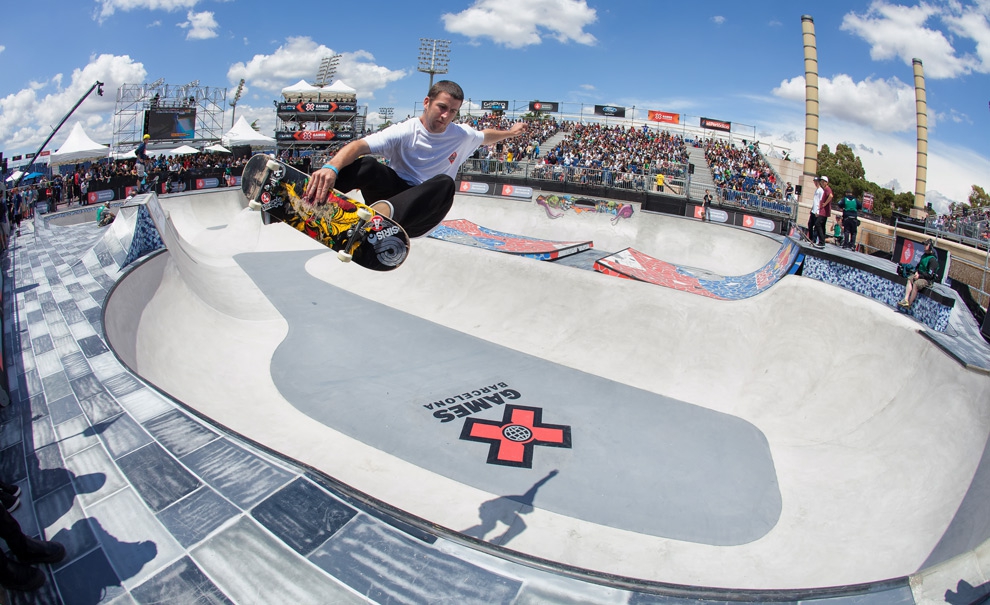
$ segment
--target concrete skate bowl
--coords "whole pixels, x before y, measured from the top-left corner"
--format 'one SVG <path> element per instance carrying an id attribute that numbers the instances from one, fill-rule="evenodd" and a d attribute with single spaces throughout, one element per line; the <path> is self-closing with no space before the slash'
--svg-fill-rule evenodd
<path id="1" fill-rule="evenodd" d="M 679 591 L 722 598 L 795 598 L 828 591 L 867 592 L 935 572 L 953 577 L 958 566 L 978 567 L 990 530 L 985 503 L 989 491 L 990 377 L 963 368 L 921 335 L 919 324 L 877 302 L 816 281 L 788 275 L 753 297 L 727 301 L 561 265 L 424 238 L 415 240 L 407 264 L 392 273 L 375 273 L 348 265 L 286 225 L 264 226 L 233 192 L 164 198 L 156 222 L 168 249 L 123 277 L 106 302 L 107 340 L 132 371 L 212 422 L 333 478 L 411 523 L 501 556 L 604 583 Z M 779 254 L 782 241 L 749 231 L 641 212 L 620 221 L 592 213 L 549 219 L 534 203 L 458 197 L 449 216 L 501 231 L 557 241 L 591 240 L 600 253 L 632 247 L 654 258 L 727 276 L 756 272 Z M 514 450 L 481 429 L 513 425 L 545 430 L 545 439 Z"/>

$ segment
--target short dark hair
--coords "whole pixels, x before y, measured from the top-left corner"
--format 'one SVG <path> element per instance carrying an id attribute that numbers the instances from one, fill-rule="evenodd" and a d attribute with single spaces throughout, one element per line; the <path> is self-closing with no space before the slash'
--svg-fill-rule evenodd
<path id="1" fill-rule="evenodd" d="M 448 80 L 442 80 L 435 83 L 430 89 L 427 96 L 431 100 L 436 99 L 439 95 L 441 93 L 445 92 L 456 100 L 464 102 L 464 93 L 462 88 L 455 82 Z"/>

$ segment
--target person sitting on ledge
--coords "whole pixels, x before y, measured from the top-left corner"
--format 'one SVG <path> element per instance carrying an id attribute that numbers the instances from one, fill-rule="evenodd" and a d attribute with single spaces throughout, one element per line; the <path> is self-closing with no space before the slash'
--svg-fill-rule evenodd
<path id="1" fill-rule="evenodd" d="M 921 290 L 929 286 L 937 280 L 939 268 L 939 264 L 933 240 L 930 239 L 925 242 L 925 250 L 915 270 L 908 278 L 905 290 L 905 298 L 898 303 L 899 307 L 909 308 L 913 303 Z"/>

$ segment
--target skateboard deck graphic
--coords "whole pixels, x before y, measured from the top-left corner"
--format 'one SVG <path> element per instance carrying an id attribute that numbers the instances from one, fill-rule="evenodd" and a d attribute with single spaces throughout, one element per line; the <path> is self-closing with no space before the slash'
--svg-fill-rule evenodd
<path id="1" fill-rule="evenodd" d="M 406 232 L 398 223 L 378 213 L 366 204 L 352 199 L 334 189 L 327 200 L 311 204 L 301 199 L 310 176 L 266 155 L 260 154 L 252 157 L 245 166 L 242 177 L 242 190 L 253 209 L 261 210 L 267 222 L 284 222 L 327 247 L 338 252 L 338 258 L 378 271 L 389 271 L 398 268 L 408 256 L 410 241 Z"/>

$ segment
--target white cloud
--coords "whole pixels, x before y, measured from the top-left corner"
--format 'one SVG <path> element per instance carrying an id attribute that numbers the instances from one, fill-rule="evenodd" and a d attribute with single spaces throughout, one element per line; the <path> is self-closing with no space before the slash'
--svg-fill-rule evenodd
<path id="1" fill-rule="evenodd" d="M 0 53 L 2 53 L 5 49 L 6 47 L 2 45 L 0 45 Z"/>
<path id="2" fill-rule="evenodd" d="M 921 3 L 916 6 L 904 6 L 888 3 L 884 0 L 875 0 L 864 15 L 851 12 L 844 16 L 841 29 L 855 34 L 871 45 L 870 57 L 878 61 L 899 59 L 909 66 L 915 58 L 922 59 L 926 76 L 936 79 L 951 78 L 975 72 L 990 73 L 990 25 L 988 21 L 990 7 L 985 0 L 979 0 L 979 5 L 966 7 L 958 2 L 948 2 L 940 5 Z M 977 55 L 959 54 L 953 44 L 960 43 L 960 39 L 973 41 L 977 46 Z M 930 26 L 939 21 L 946 24 L 955 36 L 947 36 L 945 32 Z"/>
<path id="3" fill-rule="evenodd" d="M 542 43 L 544 34 L 563 43 L 572 41 L 590 46 L 597 42 L 595 37 L 583 29 L 598 20 L 596 10 L 588 6 L 585 0 L 475 0 L 474 4 L 460 13 L 446 13 L 442 15 L 446 31 L 462 34 L 475 41 L 479 38 L 489 38 L 494 42 L 510 48 L 519 48 Z"/>
<path id="4" fill-rule="evenodd" d="M 913 130 L 916 126 L 915 90 L 895 77 L 885 80 L 868 78 L 860 82 L 854 82 L 850 76 L 840 73 L 832 78 L 819 77 L 819 90 L 820 116 L 834 117 L 850 123 L 859 125 L 881 132 L 893 132 Z M 773 92 L 775 96 L 786 99 L 805 102 L 805 77 L 799 76 L 782 82 Z"/>
<path id="5" fill-rule="evenodd" d="M 178 27 L 189 30 L 186 37 L 187 40 L 194 39 L 202 40 L 217 37 L 216 29 L 218 28 L 218 24 L 214 17 L 214 13 L 209 11 L 205 11 L 197 13 L 190 10 L 187 14 L 188 21 L 178 24 Z"/>
<path id="6" fill-rule="evenodd" d="M 819 124 L 819 146 L 826 144 L 834 151 L 839 142 L 849 144 L 861 159 L 868 180 L 897 191 L 914 190 L 917 144 L 914 133 L 891 133 L 880 132 L 849 122 L 824 119 Z M 927 196 L 936 196 L 940 204 L 947 201 L 966 202 L 973 184 L 984 186 L 978 179 L 990 174 L 990 160 L 969 149 L 945 143 L 930 133 L 928 151 Z M 787 148 L 791 158 L 800 161 L 804 151 L 804 133 L 803 112 L 786 113 L 780 112 L 771 121 L 757 121 L 761 141 L 765 144 L 773 143 L 779 148 Z"/>
<path id="7" fill-rule="evenodd" d="M 294 37 L 289 39 L 273 53 L 268 55 L 255 55 L 250 61 L 234 63 L 227 72 L 229 82 L 236 82 L 243 77 L 248 85 L 275 92 L 302 79 L 309 81 L 315 80 L 322 58 L 336 54 L 333 50 L 306 37 Z M 366 100 L 373 97 L 373 93 L 393 81 L 399 80 L 408 74 L 402 70 L 392 70 L 374 63 L 374 56 L 364 50 L 350 53 L 341 53 L 341 58 L 337 69 L 336 78 L 357 89 L 359 98 Z"/>
<path id="8" fill-rule="evenodd" d="M 96 18 L 101 23 L 107 18 L 111 16 L 117 11 L 127 12 L 140 9 L 172 11 L 192 8 L 197 4 L 198 0 L 98 0 L 97 4 L 99 8 Z"/>
<path id="9" fill-rule="evenodd" d="M 0 148 L 16 151 L 33 152 L 51 132 L 53 128 L 92 85 L 98 80 L 104 83 L 105 96 L 99 97 L 95 91 L 78 107 L 72 119 L 83 123 L 91 137 L 98 142 L 109 143 L 112 138 L 112 124 L 110 118 L 114 112 L 116 90 L 124 83 L 141 83 L 147 76 L 144 66 L 129 57 L 106 54 L 92 57 L 86 66 L 73 70 L 70 81 L 65 88 L 61 88 L 63 75 L 57 74 L 44 83 L 37 83 L 0 99 Z M 62 141 L 68 133 L 64 128 L 59 134 Z M 54 149 L 59 139 L 58 135 L 49 148 Z M 44 94 L 46 88 L 55 88 L 51 92 Z"/>
<path id="10" fill-rule="evenodd" d="M 718 25 L 721 25 L 725 23 L 726 19 L 725 17 L 720 15 L 716 15 L 711 18 L 711 21 Z"/>

